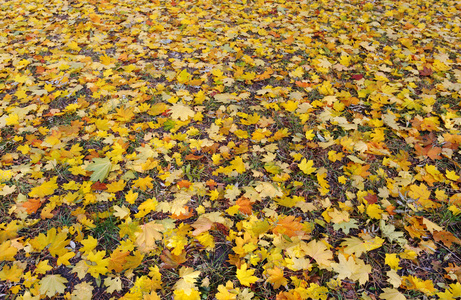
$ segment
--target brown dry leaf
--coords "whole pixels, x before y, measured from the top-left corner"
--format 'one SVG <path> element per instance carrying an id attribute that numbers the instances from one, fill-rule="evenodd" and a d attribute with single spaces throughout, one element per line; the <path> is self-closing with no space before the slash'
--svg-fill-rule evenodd
<path id="1" fill-rule="evenodd" d="M 196 222 L 194 222 L 191 226 L 196 229 L 192 232 L 193 237 L 194 236 L 196 236 L 213 228 L 214 224 L 215 223 L 205 217 L 202 216 L 198 218 Z"/>
<path id="2" fill-rule="evenodd" d="M 451 247 L 452 243 L 454 243 L 461 244 L 461 241 L 455 236 L 450 232 L 446 231 L 434 231 L 432 234 L 435 241 L 440 242 L 442 242 L 445 246 L 450 247 Z"/>

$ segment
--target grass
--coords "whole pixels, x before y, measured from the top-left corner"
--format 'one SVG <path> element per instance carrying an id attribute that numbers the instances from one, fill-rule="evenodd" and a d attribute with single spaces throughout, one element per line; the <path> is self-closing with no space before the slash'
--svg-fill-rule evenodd
<path id="1" fill-rule="evenodd" d="M 111 250 L 116 248 L 120 239 L 119 238 L 119 227 L 117 226 L 117 222 L 115 217 L 109 216 L 111 217 L 105 218 L 96 217 L 94 224 L 95 227 L 90 230 L 90 232 L 98 241 L 98 245 L 103 249 Z"/>

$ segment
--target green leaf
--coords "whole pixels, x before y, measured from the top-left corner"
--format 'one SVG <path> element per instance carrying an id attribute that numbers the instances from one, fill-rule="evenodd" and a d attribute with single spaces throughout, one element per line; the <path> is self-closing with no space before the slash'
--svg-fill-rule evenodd
<path id="1" fill-rule="evenodd" d="M 163 124 L 163 128 L 168 131 L 169 131 L 175 127 L 176 126 L 176 122 L 173 120 L 169 119 Z"/>
<path id="2" fill-rule="evenodd" d="M 103 182 L 104 180 L 108 175 L 112 166 L 110 159 L 106 157 L 107 158 L 93 158 L 93 163 L 87 166 L 86 170 L 91 171 L 93 171 L 92 176 L 91 174 L 90 180 L 94 182 L 98 181 Z"/>
<path id="3" fill-rule="evenodd" d="M 337 232 L 340 228 L 345 234 L 349 234 L 351 228 L 357 229 L 359 228 L 357 224 L 356 225 L 357 221 L 355 219 L 351 219 L 347 222 L 343 222 L 338 224 L 334 224 L 333 227 Z"/>
<path id="4" fill-rule="evenodd" d="M 282 237 L 289 242 L 293 242 L 289 236 L 285 234 L 282 234 Z"/>

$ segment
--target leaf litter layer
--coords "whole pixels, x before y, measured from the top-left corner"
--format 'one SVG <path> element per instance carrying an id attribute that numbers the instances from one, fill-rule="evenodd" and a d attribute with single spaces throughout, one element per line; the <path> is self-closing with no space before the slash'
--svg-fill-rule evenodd
<path id="1" fill-rule="evenodd" d="M 460 168 L 461 8 L 459 1 L 163 1 L 11 1 L 0 3 L 0 149 L 0 294 L 7 299 L 221 299 L 454 299 L 461 296 L 460 222 L 461 218 Z"/>

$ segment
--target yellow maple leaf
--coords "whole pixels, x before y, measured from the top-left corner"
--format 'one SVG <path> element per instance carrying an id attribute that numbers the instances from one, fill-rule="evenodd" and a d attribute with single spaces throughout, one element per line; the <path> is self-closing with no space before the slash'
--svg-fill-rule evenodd
<path id="1" fill-rule="evenodd" d="M 31 197 L 43 198 L 44 197 L 53 194 L 55 190 L 58 186 L 56 182 L 57 181 L 57 177 L 53 177 L 50 181 L 46 181 L 39 186 L 32 188 L 28 195 Z"/>
<path id="2" fill-rule="evenodd" d="M 277 267 L 272 268 L 274 269 L 268 269 L 267 272 L 270 275 L 266 282 L 268 282 L 272 284 L 274 289 L 278 289 L 281 286 L 286 286 L 288 283 L 287 279 L 284 276 L 283 270 Z"/>
<path id="3" fill-rule="evenodd" d="M 298 106 L 298 102 L 291 100 L 288 101 L 281 104 L 285 109 L 286 110 L 290 112 L 292 112 L 296 110 Z"/>
<path id="4" fill-rule="evenodd" d="M 170 107 L 171 117 L 176 120 L 186 121 L 187 120 L 194 117 L 195 113 L 189 106 L 181 103 L 175 103 L 174 105 Z"/>
<path id="5" fill-rule="evenodd" d="M 302 77 L 304 74 L 305 73 L 303 68 L 301 67 L 297 67 L 295 70 L 290 72 L 289 75 L 290 77 L 294 78 L 298 77 Z"/>
<path id="6" fill-rule="evenodd" d="M 87 239 L 82 240 L 81 242 L 83 246 L 83 247 L 78 250 L 87 256 L 98 244 L 98 240 L 92 237 L 93 236 L 88 236 Z"/>
<path id="7" fill-rule="evenodd" d="M 156 245 L 156 240 L 162 239 L 162 234 L 159 232 L 164 230 L 164 226 L 162 224 L 158 224 L 155 220 L 140 226 L 141 232 L 137 234 L 136 243 L 140 251 L 145 253 L 150 251 L 154 249 Z"/>
<path id="8" fill-rule="evenodd" d="M 338 254 L 339 263 L 332 263 L 331 266 L 335 272 L 339 273 L 337 278 L 341 280 L 348 278 L 352 280 L 358 280 L 361 285 L 365 284 L 368 280 L 370 272 L 371 274 L 372 268 L 370 265 L 366 265 L 363 261 L 359 259 L 355 260 L 353 256 L 349 256 L 347 259 L 343 254 Z"/>
<path id="9" fill-rule="evenodd" d="M 194 269 L 187 267 L 183 267 L 179 270 L 179 274 L 184 280 L 184 281 L 192 285 L 192 286 L 194 285 L 196 280 L 201 273 L 200 271 L 194 271 Z"/>
<path id="10" fill-rule="evenodd" d="M 335 208 L 330 207 L 329 209 L 324 211 L 322 215 L 324 218 L 328 223 L 332 222 L 336 224 L 339 224 L 344 222 L 348 222 L 350 218 L 349 219 L 350 216 L 348 212 L 344 210 L 339 210 Z"/>
<path id="11" fill-rule="evenodd" d="M 344 156 L 344 154 L 343 153 L 339 153 L 333 150 L 332 150 L 328 152 L 328 159 L 333 162 L 340 161 Z"/>
<path id="12" fill-rule="evenodd" d="M 231 281 L 228 281 L 225 286 L 221 284 L 218 287 L 218 293 L 215 295 L 216 299 L 221 300 L 236 300 L 239 292 L 239 289 L 234 289 L 233 284 Z"/>
<path id="13" fill-rule="evenodd" d="M 6 120 L 6 125 L 19 125 L 19 118 L 18 114 L 11 114 L 6 118 L 5 122 Z"/>
<path id="14" fill-rule="evenodd" d="M 104 55 L 99 57 L 102 64 L 106 66 L 108 66 L 112 65 L 112 58 L 108 56 L 105 53 Z"/>
<path id="15" fill-rule="evenodd" d="M 24 271 L 24 270 L 19 267 L 15 264 L 14 263 L 11 267 L 7 265 L 3 266 L 2 270 L 0 272 L 0 278 L 3 282 L 7 281 L 14 282 L 19 282 L 21 278 Z"/>
<path id="16" fill-rule="evenodd" d="M 108 288 L 106 289 L 108 293 L 111 293 L 115 291 L 120 291 L 122 288 L 122 282 L 120 278 L 121 277 L 109 278 L 111 277 L 106 277 L 104 281 L 104 286 L 106 286 Z"/>
<path id="17" fill-rule="evenodd" d="M 52 256 L 57 257 L 61 256 L 68 252 L 68 251 L 65 247 L 69 244 L 70 240 L 67 239 L 67 233 L 63 232 L 59 232 L 54 238 L 50 237 L 49 240 L 51 243 L 48 249 L 48 250 Z"/>
<path id="18" fill-rule="evenodd" d="M 76 273 L 78 278 L 82 279 L 86 276 L 88 271 L 88 267 L 85 261 L 84 260 L 80 260 L 73 268 L 72 266 L 72 273 Z"/>
<path id="19" fill-rule="evenodd" d="M 315 136 L 314 130 L 309 130 L 305 132 L 305 136 L 307 140 L 312 140 Z"/>
<path id="20" fill-rule="evenodd" d="M 191 80 L 192 76 L 191 73 L 190 75 L 186 69 L 183 69 L 179 74 L 178 72 L 177 78 L 176 76 L 178 82 L 184 84 L 182 83 L 186 83 Z"/>
<path id="21" fill-rule="evenodd" d="M 328 182 L 325 178 L 327 177 L 327 173 L 326 172 L 321 174 L 317 173 L 317 180 L 320 186 L 319 191 L 322 196 L 324 196 L 328 194 L 330 190 L 329 191 L 330 186 Z"/>
<path id="22" fill-rule="evenodd" d="M 312 241 L 308 243 L 304 250 L 305 250 L 305 253 L 311 257 L 316 261 L 320 268 L 326 269 L 330 269 L 330 266 L 332 262 L 333 256 L 333 252 L 327 248 L 327 246 L 323 241 L 319 241 L 313 240 Z"/>
<path id="23" fill-rule="evenodd" d="M 229 185 L 226 187 L 226 191 L 224 195 L 225 197 L 226 198 L 232 201 L 236 199 L 241 194 L 241 190 L 235 185 Z"/>
<path id="24" fill-rule="evenodd" d="M 68 266 L 66 265 L 70 265 L 69 259 L 73 258 L 75 255 L 76 254 L 72 252 L 68 252 L 64 254 L 63 254 L 58 257 L 57 264 L 58 266 L 62 264 Z"/>
<path id="25" fill-rule="evenodd" d="M 390 266 L 391 269 L 396 271 L 402 268 L 399 266 L 400 259 L 398 258 L 396 253 L 388 254 L 387 252 L 385 255 L 385 263 Z"/>
<path id="26" fill-rule="evenodd" d="M 402 283 L 401 287 L 412 290 L 417 290 L 427 295 L 433 295 L 437 291 L 434 287 L 433 282 L 430 280 L 423 280 L 417 277 L 409 275 L 410 276 L 403 276 L 402 279 Z"/>
<path id="27" fill-rule="evenodd" d="M 137 218 L 141 218 L 151 212 L 155 210 L 158 204 L 158 201 L 154 198 L 149 198 L 138 206 L 138 208 L 139 212 L 135 214 L 136 219 Z"/>
<path id="28" fill-rule="evenodd" d="M 237 115 L 241 117 L 241 123 L 244 125 L 251 125 L 255 124 L 260 120 L 260 116 L 256 113 L 252 114 L 254 115 L 249 115 L 245 113 L 237 113 Z"/>
<path id="29" fill-rule="evenodd" d="M 240 268 L 237 269 L 236 275 L 240 283 L 245 286 L 249 286 L 259 280 L 256 276 L 253 276 L 255 271 L 254 269 L 247 269 L 248 266 L 245 262 L 244 264 L 242 264 Z"/>
<path id="30" fill-rule="evenodd" d="M 125 188 L 126 184 L 126 182 L 122 179 L 118 180 L 120 181 L 113 182 L 106 185 L 107 189 L 107 192 L 112 193 L 116 193 L 123 190 Z"/>
<path id="31" fill-rule="evenodd" d="M 40 293 L 49 297 L 53 297 L 55 294 L 64 292 L 66 287 L 65 283 L 69 281 L 60 275 L 55 274 L 53 275 L 48 275 L 42 278 L 40 282 Z"/>
<path id="32" fill-rule="evenodd" d="M 88 273 L 92 275 L 95 278 L 99 277 L 100 274 L 105 275 L 108 271 L 109 260 L 108 258 L 104 259 L 104 257 L 106 253 L 106 251 L 101 251 L 93 252 L 95 251 L 88 253 L 87 260 L 85 263 L 88 268 Z"/>
<path id="33" fill-rule="evenodd" d="M 383 211 L 378 204 L 370 204 L 372 205 L 368 205 L 366 211 L 367 213 L 371 218 L 378 219 L 378 220 L 382 218 L 382 215 Z"/>
<path id="34" fill-rule="evenodd" d="M 307 175 L 312 173 L 318 169 L 314 167 L 313 166 L 314 163 L 312 159 L 308 161 L 304 158 L 298 165 L 299 169 L 305 173 Z"/>
<path id="35" fill-rule="evenodd" d="M 377 237 L 371 238 L 367 240 L 363 240 L 357 237 L 352 236 L 354 237 L 346 238 L 345 237 L 345 241 L 341 243 L 341 246 L 344 246 L 344 253 L 349 254 L 353 254 L 354 252 L 356 256 L 359 257 L 364 253 L 378 248 L 382 246 L 385 240 L 379 237 Z"/>
<path id="36" fill-rule="evenodd" d="M 260 141 L 264 140 L 273 133 L 265 128 L 263 129 L 259 129 L 259 128 L 252 132 L 252 137 L 251 139 L 256 141 Z"/>
<path id="37" fill-rule="evenodd" d="M 70 41 L 72 42 L 67 43 L 67 45 L 69 48 L 69 49 L 77 51 L 80 51 L 81 49 L 78 45 L 78 43 L 74 41 Z"/>
<path id="38" fill-rule="evenodd" d="M 234 134 L 240 139 L 247 139 L 249 136 L 248 132 L 240 129 L 237 130 L 232 133 Z"/>
<path id="39" fill-rule="evenodd" d="M 141 189 L 139 190 L 145 191 L 148 189 L 146 188 L 152 189 L 153 187 L 152 180 L 154 179 L 149 176 L 145 176 L 147 177 L 140 178 L 134 181 L 134 187 L 138 187 Z"/>
<path id="40" fill-rule="evenodd" d="M 150 294 L 144 294 L 144 296 L 143 300 L 161 300 L 161 299 L 155 291 L 151 291 L 153 292 L 150 292 Z"/>
<path id="41" fill-rule="evenodd" d="M 381 299 L 390 300 L 406 300 L 407 298 L 401 293 L 396 289 L 388 288 L 383 288 L 383 293 L 382 293 L 379 295 Z"/>
<path id="42" fill-rule="evenodd" d="M 168 108 L 168 106 L 164 103 L 160 102 L 162 103 L 157 103 L 152 105 L 148 112 L 148 114 L 154 116 L 159 115 L 165 112 Z"/>
<path id="43" fill-rule="evenodd" d="M 118 108 L 116 108 L 117 114 L 117 119 L 122 122 L 129 122 L 134 116 L 134 108 L 126 107 L 128 108 L 122 107 Z"/>
<path id="44" fill-rule="evenodd" d="M 74 289 L 71 295 L 72 299 L 72 300 L 76 299 L 81 300 L 89 300 L 93 299 L 93 290 L 94 288 L 91 283 L 84 281 L 74 286 Z"/>
<path id="45" fill-rule="evenodd" d="M 49 260 L 43 260 L 45 261 L 41 261 L 38 263 L 34 272 L 36 274 L 45 274 L 49 271 L 53 269 L 53 267 L 48 264 Z"/>
<path id="46" fill-rule="evenodd" d="M 193 237 L 194 236 L 198 236 L 200 234 L 209 230 L 213 227 L 214 222 L 203 216 L 200 216 L 195 223 L 192 224 L 192 227 L 196 229 L 192 232 Z"/>
<path id="47" fill-rule="evenodd" d="M 114 211 L 113 215 L 117 217 L 122 220 L 123 219 L 130 215 L 130 209 L 124 205 L 121 207 L 117 205 L 115 205 L 114 207 L 113 205 Z"/>
<path id="48" fill-rule="evenodd" d="M 15 260 L 14 257 L 17 253 L 18 251 L 18 249 L 12 246 L 11 245 L 11 241 L 10 240 L 3 242 L 0 246 L 0 261 L 13 261 Z"/>
<path id="49" fill-rule="evenodd" d="M 135 204 L 134 203 L 138 197 L 138 193 L 134 193 L 133 190 L 130 190 L 125 196 L 126 201 L 131 204 Z"/>
<path id="50" fill-rule="evenodd" d="M 199 300 L 200 298 L 200 292 L 194 289 L 180 289 L 174 291 L 174 299 L 177 300 Z"/>
<path id="51" fill-rule="evenodd" d="M 230 164 L 235 171 L 239 174 L 242 174 L 246 169 L 243 161 L 241 157 L 237 156 L 233 161 L 232 160 Z"/>
<path id="52" fill-rule="evenodd" d="M 452 171 L 446 170 L 446 178 L 451 179 L 449 180 L 457 181 L 460 177 L 461 176 L 457 175 L 455 171 Z"/>
<path id="53" fill-rule="evenodd" d="M 396 270 L 391 270 L 386 273 L 386 275 L 389 277 L 388 282 L 395 288 L 399 287 L 401 284 L 401 278 L 398 274 Z"/>

